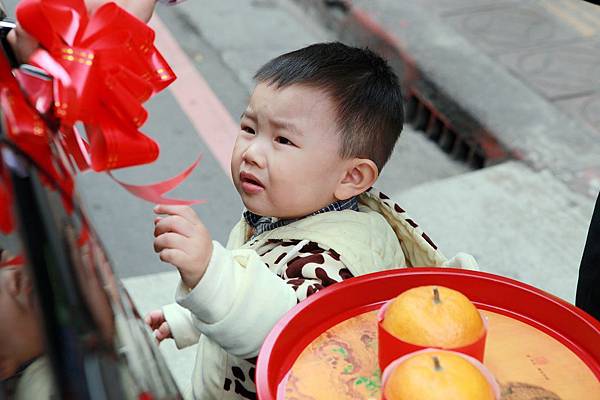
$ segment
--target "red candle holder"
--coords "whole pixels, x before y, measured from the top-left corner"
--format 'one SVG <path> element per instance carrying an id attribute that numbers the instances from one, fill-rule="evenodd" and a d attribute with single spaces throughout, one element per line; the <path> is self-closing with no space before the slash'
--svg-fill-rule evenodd
<path id="1" fill-rule="evenodd" d="M 484 327 L 484 332 L 476 341 L 470 344 L 463 346 L 451 348 L 447 348 L 432 346 L 422 346 L 409 343 L 398 338 L 386 330 L 382 324 L 387 308 L 393 299 L 384 304 L 380 309 L 377 315 L 378 325 L 378 357 L 380 369 L 383 371 L 391 362 L 407 354 L 428 348 L 433 348 L 443 350 L 448 350 L 458 352 L 472 357 L 483 363 L 486 338 L 487 336 L 487 320 L 482 316 Z"/>
<path id="2" fill-rule="evenodd" d="M 479 370 L 487 381 L 491 388 L 496 400 L 501 400 L 501 390 L 499 385 L 494 376 L 485 365 L 477 359 L 461 352 L 445 350 L 460 356 L 469 362 Z M 432 348 L 424 348 L 424 349 L 407 354 L 390 362 L 388 366 L 383 370 L 382 377 L 382 400 L 390 400 L 385 397 L 385 390 L 384 390 L 386 383 L 394 369 L 398 366 L 412 357 L 419 354 L 438 351 L 440 349 Z"/>

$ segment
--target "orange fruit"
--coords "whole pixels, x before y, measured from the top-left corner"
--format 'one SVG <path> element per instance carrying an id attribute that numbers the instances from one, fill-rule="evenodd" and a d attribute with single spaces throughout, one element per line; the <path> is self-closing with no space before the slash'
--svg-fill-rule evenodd
<path id="1" fill-rule="evenodd" d="M 481 371 L 470 362 L 458 354 L 446 351 L 441 350 L 429 352 L 422 352 L 408 357 L 408 359 L 400 364 L 394 369 L 385 383 L 384 393 L 386 400 L 494 400 L 495 398 L 492 387 Z"/>
<path id="2" fill-rule="evenodd" d="M 384 329 L 401 340 L 415 345 L 428 347 L 453 348 L 469 345 L 479 339 L 484 332 L 484 324 L 479 312 L 466 296 L 455 290 L 440 286 L 422 286 L 407 290 L 395 298 L 389 305 L 384 315 L 382 323 Z"/>

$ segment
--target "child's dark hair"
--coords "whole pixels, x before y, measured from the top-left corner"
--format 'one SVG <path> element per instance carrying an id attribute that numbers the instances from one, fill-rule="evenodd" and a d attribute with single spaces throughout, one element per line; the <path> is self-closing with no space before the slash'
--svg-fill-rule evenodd
<path id="1" fill-rule="evenodd" d="M 324 90 L 337 104 L 337 123 L 342 135 L 340 154 L 342 158 L 358 157 L 372 159 L 380 171 L 387 161 L 402 130 L 404 120 L 401 89 L 397 77 L 385 60 L 370 50 L 347 46 L 338 42 L 316 44 L 278 56 L 261 67 L 254 77 L 257 82 L 271 84 L 281 88 L 296 84 L 301 84 Z"/>

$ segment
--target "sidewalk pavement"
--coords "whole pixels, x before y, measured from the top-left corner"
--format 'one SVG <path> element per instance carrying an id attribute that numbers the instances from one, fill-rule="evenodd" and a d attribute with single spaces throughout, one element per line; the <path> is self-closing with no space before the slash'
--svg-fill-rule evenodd
<path id="1" fill-rule="evenodd" d="M 522 163 L 513 160 L 505 163 L 398 193 L 393 196 L 427 232 L 448 258 L 461 251 L 473 254 L 480 264 L 480 270 L 508 277 L 527 283 L 549 292 L 570 302 L 574 302 L 579 266 L 593 207 L 588 198 L 573 192 L 563 183 L 553 177 L 549 171 L 534 171 Z"/>

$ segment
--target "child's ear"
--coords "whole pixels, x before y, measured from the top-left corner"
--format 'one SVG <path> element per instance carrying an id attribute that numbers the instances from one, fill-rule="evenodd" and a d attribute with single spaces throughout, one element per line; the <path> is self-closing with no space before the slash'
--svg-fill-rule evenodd
<path id="1" fill-rule="evenodd" d="M 21 290 L 21 272 L 12 268 L 5 271 L 3 276 L 4 290 L 6 290 L 11 297 L 16 298 L 20 294 Z"/>
<path id="2" fill-rule="evenodd" d="M 371 187 L 378 177 L 379 171 L 375 163 L 369 159 L 355 158 L 350 160 L 346 169 L 345 174 L 339 183 L 334 194 L 335 198 L 339 200 L 345 200 L 364 192 Z"/>
<path id="3" fill-rule="evenodd" d="M 20 269 L 10 269 L 4 272 L 3 281 L 4 285 L 3 289 L 7 291 L 10 296 L 18 302 L 21 307 L 30 308 L 30 300 L 32 288 L 32 284 L 25 272 Z"/>

